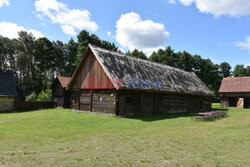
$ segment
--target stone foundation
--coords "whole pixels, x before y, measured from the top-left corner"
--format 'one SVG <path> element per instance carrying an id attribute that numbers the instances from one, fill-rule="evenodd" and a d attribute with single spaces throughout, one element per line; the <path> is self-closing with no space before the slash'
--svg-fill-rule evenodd
<path id="1" fill-rule="evenodd" d="M 6 111 L 10 111 L 14 109 L 14 99 L 16 98 L 12 97 L 0 97 L 0 112 Z"/>

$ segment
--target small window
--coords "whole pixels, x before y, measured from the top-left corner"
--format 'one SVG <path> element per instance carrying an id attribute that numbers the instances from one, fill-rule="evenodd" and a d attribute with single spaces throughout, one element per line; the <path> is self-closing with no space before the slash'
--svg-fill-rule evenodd
<path id="1" fill-rule="evenodd" d="M 126 99 L 126 103 L 129 104 L 133 103 L 132 102 L 132 97 L 127 97 Z"/>
<path id="2" fill-rule="evenodd" d="M 103 99 L 102 96 L 99 96 L 98 99 L 99 102 L 102 102 Z"/>

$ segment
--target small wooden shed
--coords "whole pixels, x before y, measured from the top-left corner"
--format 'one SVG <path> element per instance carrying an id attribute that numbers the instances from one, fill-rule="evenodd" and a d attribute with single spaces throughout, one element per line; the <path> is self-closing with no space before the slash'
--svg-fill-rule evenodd
<path id="1" fill-rule="evenodd" d="M 91 45 L 89 45 L 69 83 L 67 89 L 71 91 L 71 107 L 72 109 L 96 112 L 112 113 L 118 115 L 146 115 L 170 113 L 188 112 L 192 112 L 209 109 L 211 108 L 212 97 L 214 94 L 209 89 L 194 73 L 188 72 L 169 66 L 141 59 L 136 58 L 116 52 L 107 50 Z"/>
<path id="2" fill-rule="evenodd" d="M 51 86 L 52 92 L 52 99 L 57 107 L 68 108 L 70 107 L 70 91 L 67 91 L 66 88 L 71 78 L 72 77 L 67 77 L 60 76 L 56 77 Z"/>
<path id="3" fill-rule="evenodd" d="M 222 83 L 220 87 L 219 94 L 220 92 L 221 106 L 224 107 L 233 107 L 246 108 L 250 108 L 250 77 L 230 77 L 226 78 L 223 78 Z"/>
<path id="4" fill-rule="evenodd" d="M 16 84 L 15 83 L 14 76 L 12 72 L 13 71 L 1 70 L 0 68 L 0 112 L 7 111 L 15 110 L 14 109 L 14 102 L 17 96 Z"/>

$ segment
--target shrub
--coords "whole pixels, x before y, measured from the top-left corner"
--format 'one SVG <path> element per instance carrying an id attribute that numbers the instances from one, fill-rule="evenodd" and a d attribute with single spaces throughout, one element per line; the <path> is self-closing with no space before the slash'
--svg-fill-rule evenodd
<path id="1" fill-rule="evenodd" d="M 39 101 L 51 101 L 52 99 L 52 91 L 50 89 L 46 89 L 48 90 L 41 91 L 37 97 L 36 100 Z"/>
<path id="2" fill-rule="evenodd" d="M 26 99 L 24 100 L 29 101 L 35 101 L 37 97 L 37 94 L 34 92 L 33 91 L 30 95 L 26 96 Z"/>

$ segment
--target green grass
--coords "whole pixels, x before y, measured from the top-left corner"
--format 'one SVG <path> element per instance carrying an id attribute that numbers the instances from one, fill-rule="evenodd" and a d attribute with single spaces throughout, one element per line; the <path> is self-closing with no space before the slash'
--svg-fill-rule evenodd
<path id="1" fill-rule="evenodd" d="M 121 118 L 105 115 L 70 112 L 70 110 L 58 109 L 44 110 L 20 113 L 0 114 L 0 166 L 107 166 L 212 166 L 249 166 L 250 162 L 250 110 L 233 108 L 229 110 L 229 117 L 224 118 L 209 122 L 198 121 L 192 120 L 188 114 L 174 114 L 162 116 L 141 117 L 127 118 Z"/>

